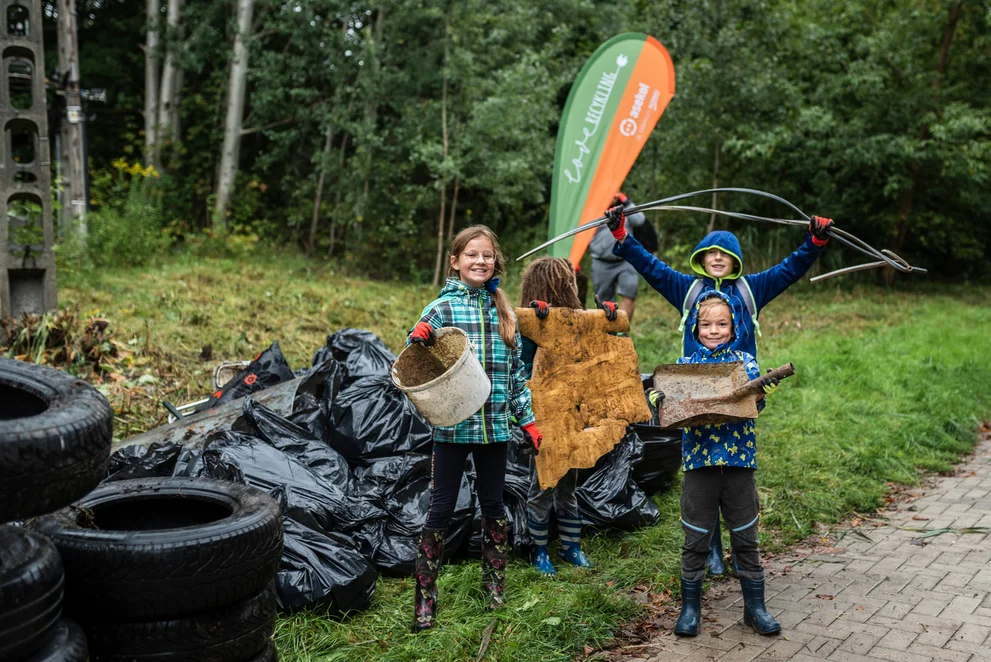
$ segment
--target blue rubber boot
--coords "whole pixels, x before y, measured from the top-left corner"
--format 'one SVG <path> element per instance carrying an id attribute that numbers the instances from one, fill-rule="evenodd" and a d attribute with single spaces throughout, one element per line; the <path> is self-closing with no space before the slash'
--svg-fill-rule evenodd
<path id="1" fill-rule="evenodd" d="M 681 612 L 675 628 L 676 635 L 683 636 L 697 636 L 700 630 L 702 585 L 704 580 L 687 580 L 682 576 L 681 583 L 681 591 L 682 603 Z"/>
<path id="2" fill-rule="evenodd" d="M 710 547 L 710 553 L 707 559 L 706 564 L 710 576 L 719 577 L 726 575 L 726 569 L 723 558 L 723 550 L 721 542 L 721 536 L 719 519 L 717 516 Z"/>
<path id="3" fill-rule="evenodd" d="M 559 553 L 560 558 L 566 562 L 577 567 L 590 569 L 594 567 L 581 550 L 580 543 L 577 542 L 573 543 L 562 543 Z"/>
<path id="4" fill-rule="evenodd" d="M 551 560 L 546 546 L 537 546 L 532 564 L 535 569 L 543 575 L 547 576 L 551 576 L 555 574 L 556 570 Z"/>
<path id="5" fill-rule="evenodd" d="M 580 546 L 582 522 L 580 516 L 576 514 L 558 516 L 558 532 L 561 543 L 559 555 L 563 561 L 580 568 L 593 568 L 592 564 L 583 553 Z"/>
<path id="6" fill-rule="evenodd" d="M 744 601 L 744 623 L 752 627 L 756 633 L 763 635 L 775 634 L 781 632 L 781 626 L 767 610 L 764 602 L 765 584 L 763 579 L 757 580 L 740 578 Z"/>

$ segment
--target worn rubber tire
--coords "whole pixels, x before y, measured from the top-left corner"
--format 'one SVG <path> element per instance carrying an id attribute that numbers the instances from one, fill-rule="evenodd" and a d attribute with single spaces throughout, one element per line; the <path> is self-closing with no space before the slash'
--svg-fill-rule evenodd
<path id="1" fill-rule="evenodd" d="M 274 643 L 270 643 L 268 647 L 259 655 L 251 660 L 249 662 L 278 662 L 279 659 L 276 647 Z"/>
<path id="2" fill-rule="evenodd" d="M 113 412 L 105 397 L 88 384 L 60 370 L 0 357 L 0 522 L 26 518 L 62 508 L 92 490 L 106 474 L 112 438 Z"/>
<path id="3" fill-rule="evenodd" d="M 246 662 L 263 652 L 271 641 L 276 613 L 276 586 L 272 583 L 261 592 L 233 605 L 180 619 L 132 623 L 91 623 L 86 626 L 93 658 L 97 662 Z"/>
<path id="4" fill-rule="evenodd" d="M 64 581 L 63 566 L 55 547 L 49 540 L 34 532 L 11 526 L 0 526 L 0 660 L 16 660 L 41 647 L 61 615 Z"/>
<path id="5" fill-rule="evenodd" d="M 19 662 L 86 662 L 90 659 L 88 651 L 87 641 L 82 628 L 74 622 L 67 619 L 60 619 L 40 649 Z"/>
<path id="6" fill-rule="evenodd" d="M 278 572 L 283 540 L 282 518 L 277 502 L 260 490 L 237 483 L 218 480 L 179 478 L 148 478 L 105 483 L 71 507 L 34 520 L 30 525 L 51 538 L 60 552 L 66 571 L 66 604 L 68 613 L 85 621 L 87 614 L 97 614 L 110 620 L 129 622 L 172 619 L 224 606 L 246 599 L 266 587 Z"/>

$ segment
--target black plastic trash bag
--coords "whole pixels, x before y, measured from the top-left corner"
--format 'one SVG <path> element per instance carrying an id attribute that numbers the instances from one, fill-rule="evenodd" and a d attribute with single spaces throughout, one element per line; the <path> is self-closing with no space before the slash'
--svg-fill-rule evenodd
<path id="1" fill-rule="evenodd" d="M 651 425 L 635 424 L 631 426 L 643 443 L 643 459 L 633 467 L 633 480 L 648 496 L 660 493 L 668 489 L 673 483 L 681 464 L 681 446 L 682 432 L 680 428 L 674 429 Z"/>
<path id="2" fill-rule="evenodd" d="M 370 604 L 374 592 L 377 573 L 368 558 L 361 552 L 357 543 L 345 535 L 311 527 L 287 515 L 283 520 L 285 536 L 280 568 L 276 578 L 278 607 L 282 613 L 306 607 L 323 607 L 332 615 L 340 615 L 346 612 L 366 609 Z M 282 490 L 276 489 L 272 494 L 284 504 Z"/>
<path id="3" fill-rule="evenodd" d="M 221 388 L 218 392 L 214 393 L 208 406 L 210 408 L 293 379 L 294 375 L 280 348 L 278 341 L 274 341 L 269 348 L 259 353 L 251 363 L 241 372 Z"/>
<path id="4" fill-rule="evenodd" d="M 414 572 L 419 537 L 425 523 L 429 506 L 431 459 L 430 455 L 407 455 L 407 456 L 376 461 L 366 469 L 356 469 L 357 491 L 368 490 L 384 497 L 388 517 L 382 533 L 381 543 L 373 559 L 380 573 L 394 575 L 408 575 Z M 463 476 L 453 515 L 445 535 L 445 557 L 450 557 L 458 551 L 468 532 L 474 507 L 474 499 L 467 477 Z"/>
<path id="5" fill-rule="evenodd" d="M 200 448 L 186 447 L 173 443 L 153 443 L 146 447 L 137 445 L 123 447 L 111 454 L 106 481 L 114 481 L 136 478 L 182 476 L 198 476 L 202 465 L 202 452 Z"/>
<path id="6" fill-rule="evenodd" d="M 390 375 L 393 364 L 397 358 L 375 334 L 369 331 L 350 328 L 339 331 L 327 337 L 326 345 L 318 350 L 314 355 L 312 363 L 316 365 L 332 357 L 343 364 L 349 381 L 362 377 Z"/>
<path id="7" fill-rule="evenodd" d="M 146 447 L 137 445 L 125 447 L 114 452 L 110 458 L 106 480 L 113 481 L 137 478 L 160 477 L 168 477 L 172 476 L 183 448 L 179 445 L 174 443 L 159 444 L 154 443 Z"/>
<path id="8" fill-rule="evenodd" d="M 259 438 L 275 448 L 305 465 L 315 474 L 333 484 L 345 493 L 350 492 L 351 482 L 351 473 L 346 460 L 335 450 L 323 442 L 312 436 L 309 430 L 279 415 L 270 409 L 247 398 L 244 404 L 241 415 L 232 426 L 235 431 L 243 432 Z"/>
<path id="9" fill-rule="evenodd" d="M 331 406 L 340 390 L 345 373 L 344 366 L 331 357 L 306 370 L 297 388 L 292 410 L 288 419 L 308 429 L 314 438 L 327 441 L 330 434 L 330 412 Z"/>
<path id="10" fill-rule="evenodd" d="M 634 467 L 642 458 L 643 443 L 634 432 L 629 432 L 611 452 L 599 459 L 594 470 L 578 488 L 576 493 L 584 524 L 601 528 L 612 528 L 628 530 L 655 524 L 660 516 L 657 507 L 637 485 L 632 478 Z"/>
<path id="11" fill-rule="evenodd" d="M 366 463 L 370 460 L 408 453 L 430 453 L 433 432 L 428 423 L 403 393 L 394 386 L 389 375 L 362 377 L 347 384 L 337 396 L 331 408 L 331 426 L 329 443 L 353 465 Z"/>
<path id="12" fill-rule="evenodd" d="M 387 515 L 376 495 L 351 495 L 346 490 L 347 486 L 334 483 L 320 476 L 298 459 L 251 435 L 232 431 L 224 431 L 211 436 L 203 450 L 203 476 L 242 482 L 270 493 L 279 487 L 285 491 L 284 500 L 288 511 L 299 511 L 293 519 L 312 521 L 312 526 L 326 531 L 345 533 L 354 536 L 365 554 L 371 558 L 381 540 L 364 538 L 361 534 L 375 521 L 384 519 Z"/>

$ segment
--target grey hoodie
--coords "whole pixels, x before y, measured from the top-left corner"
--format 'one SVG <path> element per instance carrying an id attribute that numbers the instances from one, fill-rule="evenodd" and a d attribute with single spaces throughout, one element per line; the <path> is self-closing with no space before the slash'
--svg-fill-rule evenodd
<path id="1" fill-rule="evenodd" d="M 589 245 L 589 252 L 593 258 L 609 262 L 623 261 L 621 257 L 613 254 L 613 248 L 616 242 L 607 224 L 597 228 Z M 639 212 L 626 216 L 626 224 L 628 231 L 641 226 L 646 220 L 643 213 Z M 623 209 L 628 209 L 635 204 L 628 198 Z"/>

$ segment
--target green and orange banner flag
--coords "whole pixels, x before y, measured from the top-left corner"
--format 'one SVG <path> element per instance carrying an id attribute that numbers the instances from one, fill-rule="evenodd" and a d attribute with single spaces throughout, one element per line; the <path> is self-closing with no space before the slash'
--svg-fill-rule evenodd
<path id="1" fill-rule="evenodd" d="M 567 100 L 558 133 L 553 174 L 549 232 L 551 238 L 601 216 L 624 180 L 657 122 L 675 93 L 675 72 L 671 58 L 664 46 L 653 37 L 638 33 L 626 33 L 611 38 L 596 51 L 580 71 Z M 554 257 L 568 257 L 574 266 L 579 263 L 594 233 L 594 229 L 553 244 L 549 249 Z"/>

